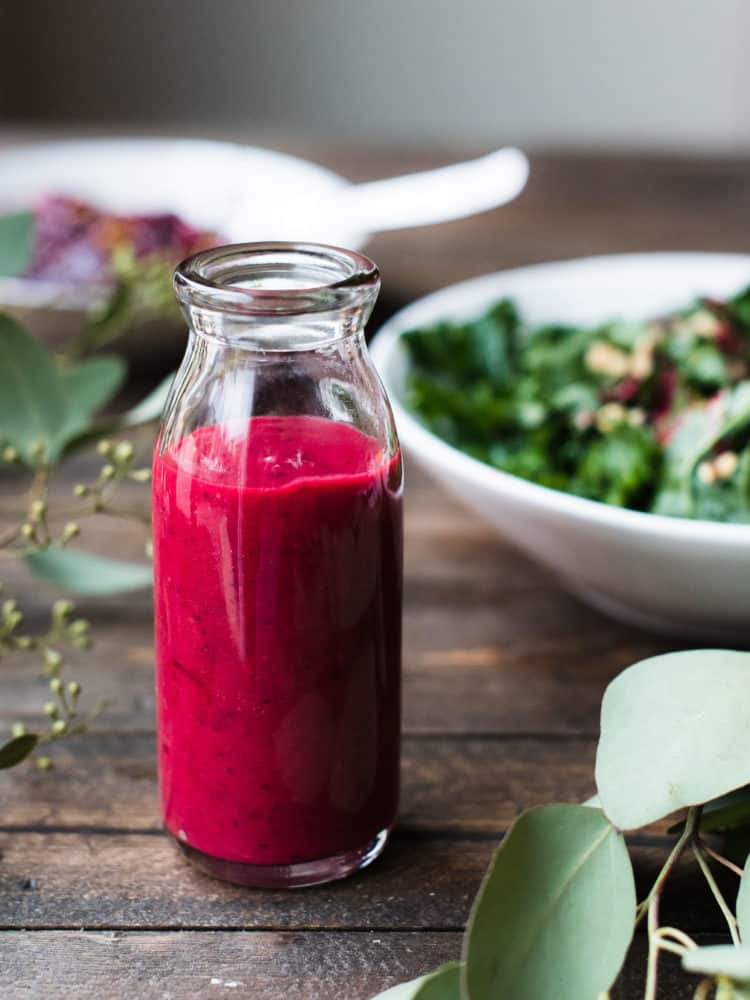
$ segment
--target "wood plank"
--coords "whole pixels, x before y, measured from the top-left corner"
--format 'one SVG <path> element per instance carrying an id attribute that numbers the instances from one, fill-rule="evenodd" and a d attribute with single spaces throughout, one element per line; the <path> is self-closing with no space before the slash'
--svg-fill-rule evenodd
<path id="1" fill-rule="evenodd" d="M 368 1000 L 377 992 L 421 974 L 460 955 L 461 935 L 457 933 L 349 932 L 188 932 L 96 933 L 50 931 L 30 933 L 14 932 L 0 934 L 0 959 L 4 1000 L 25 1000 L 29 997 L 43 997 L 47 1000 L 133 1000 L 191 1000 L 196 997 L 265 1000 Z M 635 942 L 620 982 L 612 994 L 613 1000 L 641 1000 L 643 989 L 646 947 L 642 936 Z M 681 972 L 678 961 L 667 954 L 661 964 L 660 995 L 673 1000 L 690 1000 L 698 980 Z M 699 944 L 715 943 L 714 936 L 699 936 Z"/>
<path id="2" fill-rule="evenodd" d="M 582 734 L 596 734 L 601 697 L 608 682 L 630 663 L 681 644 L 645 636 L 614 625 L 559 590 L 541 587 L 523 594 L 501 596 L 492 601 L 454 606 L 444 599 L 414 601 L 407 593 L 404 627 L 404 727 L 406 732 Z M 108 607 L 84 608 L 94 622 L 96 646 L 90 656 L 72 656 L 69 675 L 81 681 L 89 705 L 104 697 L 111 705 L 103 721 L 109 729 L 151 729 L 154 724 L 152 629 L 150 619 L 132 603 L 122 608 L 118 622 L 110 621 Z M 42 704 L 48 699 L 46 679 L 38 674 L 36 663 L 16 657 L 3 663 L 3 698 L 0 707 L 0 726 L 7 729 L 14 720 L 37 725 Z"/>
<path id="3" fill-rule="evenodd" d="M 559 590 L 541 588 L 536 592 L 453 608 L 446 600 L 418 603 L 407 597 L 404 627 L 404 728 L 407 733 L 456 733 L 596 735 L 601 697 L 608 682 L 628 664 L 680 644 L 632 633 L 611 624 Z M 100 724 L 108 728 L 144 730 L 154 727 L 152 627 L 150 620 L 133 605 L 122 607 L 117 623 L 110 621 L 108 607 L 86 608 L 95 624 L 96 647 L 89 656 L 72 656 L 68 675 L 81 681 L 88 705 L 104 697 L 111 705 Z M 16 657 L 3 662 L 3 697 L 0 706 L 0 731 L 18 719 L 31 726 L 38 724 L 42 705 L 48 699 L 47 680 L 38 673 L 37 663 Z"/>
<path id="4" fill-rule="evenodd" d="M 125 929 L 145 927 L 204 929 L 208 928 L 311 929 L 461 929 L 495 845 L 494 841 L 460 841 L 397 836 L 380 861 L 355 878 L 304 891 L 255 891 L 222 883 L 194 870 L 164 835 L 40 834 L 0 835 L 0 893 L 4 902 L 0 914 L 0 928 L 66 928 Z"/>
<path id="5" fill-rule="evenodd" d="M 406 731 L 495 732 L 596 732 L 601 694 L 609 679 L 630 662 L 675 645 L 614 623 L 570 597 L 550 574 L 521 556 L 411 463 L 407 475 L 404 642 L 404 711 Z M 99 600 L 81 600 L 78 610 L 93 621 L 97 646 L 89 656 L 71 656 L 71 675 L 79 678 L 92 702 L 104 697 L 113 704 L 108 726 L 140 729 L 153 727 L 152 625 L 149 593 Z M 0 726 L 18 720 L 32 725 L 46 697 L 46 682 L 26 659 L 15 657 L 4 662 Z M 85 545 L 129 558 L 141 558 L 142 532 L 130 525 L 104 518 L 85 522 Z M 18 594 L 31 625 L 40 625 L 57 591 L 30 578 L 22 568 L 3 566 L 3 576 L 12 592 Z M 92 458 L 83 455 L 69 462 L 55 492 L 67 503 L 72 482 L 92 476 Z M 144 504 L 144 490 L 132 489 L 127 503 Z M 142 433 L 138 451 L 147 454 L 151 440 Z M 5 494 L 14 480 L 0 480 Z"/>
<path id="6" fill-rule="evenodd" d="M 454 930 L 463 928 L 473 899 L 497 844 L 495 838 L 465 839 L 399 828 L 383 857 L 361 875 L 336 883 L 298 892 L 256 891 L 221 883 L 194 870 L 164 835 L 88 833 L 0 834 L 0 891 L 3 901 L 0 929 L 68 928 L 109 929 L 349 929 Z M 687 857 L 672 876 L 662 904 L 662 921 L 690 931 L 723 931 L 722 919 L 695 863 Z M 639 899 L 644 897 L 667 854 L 667 848 L 636 846 L 632 848 Z M 723 873 L 718 880 L 730 900 L 737 887 L 737 879 Z"/>
<path id="7" fill-rule="evenodd" d="M 2 801 L 0 885 L 9 926 L 100 926 L 241 924 L 250 909 L 254 926 L 310 926 L 310 920 L 329 920 L 341 926 L 379 926 L 378 920 L 394 920 L 407 926 L 460 926 L 499 836 L 526 805 L 562 798 L 575 801 L 590 792 L 592 741 L 489 740 L 407 739 L 402 814 L 393 847 L 369 874 L 336 887 L 340 908 L 332 910 L 329 889 L 321 889 L 323 903 L 314 892 L 277 897 L 269 911 L 265 892 L 248 907 L 246 891 L 226 888 L 191 871 L 161 836 L 151 734 L 114 734 L 69 744 L 57 773 L 16 772 L 6 776 L 9 788 Z M 689 928 L 717 928 L 721 922 L 694 866 L 685 865 L 685 872 L 672 884 L 664 905 L 664 919 Z M 635 850 L 640 897 L 644 895 L 665 855 L 666 847 Z"/>
<path id="8" fill-rule="evenodd" d="M 505 740 L 428 738 L 408 737 L 404 742 L 400 823 L 408 829 L 497 834 L 506 829 L 523 807 L 552 800 L 579 801 L 593 793 L 593 741 L 574 739 L 551 742 L 532 738 Z M 4 773 L 0 781 L 0 827 L 105 827 L 143 831 L 160 829 L 154 737 L 151 733 L 102 733 L 62 744 L 56 752 L 57 770 L 48 773 L 27 767 Z"/>
<path id="9" fill-rule="evenodd" d="M 421 473 L 413 473 L 408 494 L 404 631 L 404 724 L 407 732 L 596 733 L 601 696 L 607 683 L 619 670 L 640 658 L 674 647 L 676 643 L 615 624 L 566 594 L 559 583 L 494 536 L 470 514 L 452 502 Z M 93 620 L 97 645 L 91 654 L 71 656 L 71 674 L 80 680 L 91 703 L 103 697 L 113 703 L 106 725 L 120 729 L 153 728 L 153 662 L 150 594 L 144 593 L 121 598 L 80 602 L 80 612 Z M 47 695 L 45 678 L 37 676 L 34 662 L 13 656 L 4 662 L 0 725 L 19 720 L 32 726 Z M 141 534 L 119 524 L 107 522 L 90 527 L 87 544 L 115 549 L 128 558 L 136 557 Z M 10 576 L 31 622 L 39 622 L 56 592 L 16 572 Z"/>
<path id="10" fill-rule="evenodd" d="M 181 933 L 93 934 L 66 932 L 0 934 L 0 959 L 4 1000 L 26 1000 L 30 997 L 43 997 L 47 1000 L 133 1000 L 188 1000 L 196 997 L 265 1000 L 366 1000 L 387 987 L 416 976 L 460 954 L 460 935 L 451 933 L 421 934 L 395 933 Z"/>

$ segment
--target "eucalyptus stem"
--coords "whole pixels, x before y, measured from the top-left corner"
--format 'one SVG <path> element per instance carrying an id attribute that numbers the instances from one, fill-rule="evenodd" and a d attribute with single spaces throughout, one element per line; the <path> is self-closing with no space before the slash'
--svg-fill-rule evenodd
<path id="1" fill-rule="evenodd" d="M 737 921 L 719 888 L 704 855 L 702 843 L 697 835 L 692 837 L 692 850 L 716 901 L 727 923 L 734 946 L 740 944 Z"/>
<path id="2" fill-rule="evenodd" d="M 647 964 L 647 970 L 644 1000 L 656 1000 L 658 970 L 659 944 L 656 934 L 658 927 L 660 893 L 650 894 L 648 909 L 648 926 L 649 946 Z"/>
<path id="3" fill-rule="evenodd" d="M 676 942 L 682 948 L 681 955 L 696 948 L 697 944 L 692 938 L 680 929 L 672 927 L 660 927 L 657 932 L 659 939 L 663 941 L 665 939 L 672 939 L 672 943 Z"/>
<path id="4" fill-rule="evenodd" d="M 657 934 L 656 937 L 658 951 L 665 951 L 680 957 L 684 956 L 689 949 L 665 939 Z"/>
<path id="5" fill-rule="evenodd" d="M 732 872 L 739 877 L 742 878 L 744 874 L 744 869 L 733 862 L 713 849 L 701 840 L 701 846 L 703 851 L 717 862 Z"/>
<path id="6" fill-rule="evenodd" d="M 652 887 L 647 896 L 637 905 L 635 920 L 636 928 L 648 912 L 650 901 L 655 894 L 659 893 L 674 865 L 690 841 L 702 807 L 692 807 L 688 812 L 683 830 L 664 865 L 658 874 Z"/>
<path id="7" fill-rule="evenodd" d="M 46 498 L 49 483 L 50 467 L 45 463 L 40 463 L 36 468 L 34 477 L 29 490 L 29 501 Z"/>
<path id="8" fill-rule="evenodd" d="M 683 831 L 658 875 L 647 897 L 638 907 L 636 913 L 636 927 L 645 913 L 648 917 L 649 950 L 644 1000 L 656 1000 L 659 952 L 661 943 L 659 939 L 659 905 L 662 888 L 677 861 L 693 838 L 695 830 L 699 821 L 702 807 L 696 806 L 688 810 Z"/>

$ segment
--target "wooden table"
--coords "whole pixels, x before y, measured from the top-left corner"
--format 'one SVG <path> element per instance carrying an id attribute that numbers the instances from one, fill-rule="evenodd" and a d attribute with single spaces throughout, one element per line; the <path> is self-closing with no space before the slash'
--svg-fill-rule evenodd
<path id="1" fill-rule="evenodd" d="M 620 669 L 642 656 L 680 646 L 680 638 L 659 638 L 613 623 L 568 596 L 548 573 L 528 562 L 445 496 L 410 464 L 408 472 L 404 686 L 403 797 L 399 824 L 386 855 L 367 872 L 339 884 L 289 893 L 251 891 L 222 884 L 194 872 L 161 834 L 156 798 L 150 596 L 81 603 L 81 611 L 95 622 L 97 649 L 74 668 L 88 698 L 111 696 L 114 704 L 95 734 L 61 745 L 51 774 L 23 768 L 0 773 L 0 986 L 2 998 L 220 998 L 358 1000 L 457 956 L 469 905 L 496 844 L 520 810 L 534 803 L 580 800 L 590 795 L 599 704 L 605 685 Z M 382 265 L 387 290 L 381 315 L 418 292 L 499 266 L 598 251 L 647 248 L 746 249 L 750 239 L 750 162 L 602 156 L 547 155 L 534 157 L 531 186 L 517 204 L 479 219 L 377 238 L 369 249 Z M 303 150 L 355 177 L 372 177 L 448 159 L 447 155 L 314 147 Z M 33 721 L 46 687 L 27 666 L 11 660 L 0 664 L 0 728 L 16 720 Z M 703 939 L 722 927 L 697 876 L 687 869 L 665 901 L 663 914 Z M 635 847 L 641 893 L 666 845 L 658 828 Z M 626 1000 L 639 996 L 644 943 L 639 936 L 618 996 Z M 49 593 L 26 579 L 16 588 L 34 620 Z M 120 554 L 134 554 L 138 537 L 120 529 L 108 541 Z M 691 996 L 687 983 L 678 986 L 667 960 L 664 997 Z"/>

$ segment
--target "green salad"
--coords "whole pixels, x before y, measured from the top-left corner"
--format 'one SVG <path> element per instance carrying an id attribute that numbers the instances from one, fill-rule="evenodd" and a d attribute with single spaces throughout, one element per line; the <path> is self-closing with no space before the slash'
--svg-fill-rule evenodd
<path id="1" fill-rule="evenodd" d="M 673 516 L 731 522 L 750 522 L 750 287 L 726 302 L 705 298 L 667 316 L 643 322 L 612 322 L 593 327 L 526 324 L 511 299 L 503 299 L 473 321 L 445 321 L 403 335 L 410 362 L 407 380 L 407 405 L 429 429 L 451 444 L 483 462 L 536 483 L 609 504 Z"/>

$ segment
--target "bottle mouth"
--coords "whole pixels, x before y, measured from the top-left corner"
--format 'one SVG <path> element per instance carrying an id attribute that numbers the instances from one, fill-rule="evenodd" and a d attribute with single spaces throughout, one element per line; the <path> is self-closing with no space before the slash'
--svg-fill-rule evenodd
<path id="1" fill-rule="evenodd" d="M 261 242 L 220 246 L 191 256 L 178 265 L 174 277 L 174 287 L 178 300 L 185 307 L 242 315 L 265 317 L 301 315 L 311 313 L 336 312 L 349 308 L 370 309 L 378 292 L 380 281 L 379 272 L 373 261 L 357 252 L 323 244 L 282 242 Z"/>

